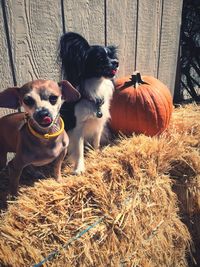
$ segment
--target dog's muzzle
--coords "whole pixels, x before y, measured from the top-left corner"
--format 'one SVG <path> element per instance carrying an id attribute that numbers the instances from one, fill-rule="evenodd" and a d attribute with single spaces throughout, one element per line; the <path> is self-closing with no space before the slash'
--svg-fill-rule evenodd
<path id="1" fill-rule="evenodd" d="M 42 109 L 40 110 L 36 112 L 35 111 L 34 118 L 37 122 L 37 123 L 43 127 L 49 127 L 51 124 L 53 120 L 51 115 L 47 109 Z"/>
<path id="2" fill-rule="evenodd" d="M 119 67 L 119 63 L 117 59 L 113 59 L 112 61 L 111 59 L 110 66 L 106 71 L 105 69 L 105 77 L 112 78 L 115 76 Z"/>

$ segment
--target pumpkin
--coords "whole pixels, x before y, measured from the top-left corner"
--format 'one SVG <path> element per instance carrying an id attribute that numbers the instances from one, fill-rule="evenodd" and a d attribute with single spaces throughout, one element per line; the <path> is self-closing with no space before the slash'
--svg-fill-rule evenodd
<path id="1" fill-rule="evenodd" d="M 133 133 L 144 134 L 150 136 L 158 135 L 164 131 L 168 127 L 173 108 L 172 96 L 167 86 L 157 79 L 151 76 L 141 76 L 139 72 L 132 75 L 131 77 L 129 76 L 116 79 L 115 86 L 115 90 L 111 104 L 111 120 L 110 125 L 112 130 L 116 133 L 120 132 L 126 135 L 129 135 Z"/>

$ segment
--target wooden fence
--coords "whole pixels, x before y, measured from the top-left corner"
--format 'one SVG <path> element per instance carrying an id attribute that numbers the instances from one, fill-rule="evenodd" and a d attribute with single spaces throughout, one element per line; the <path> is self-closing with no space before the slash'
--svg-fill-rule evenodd
<path id="1" fill-rule="evenodd" d="M 139 70 L 143 74 L 153 75 L 162 81 L 167 84 L 173 95 L 175 80 L 182 7 L 182 0 L 42 0 L 0 0 L 0 91 L 12 85 L 21 85 L 30 80 L 38 78 L 44 78 L 60 80 L 60 68 L 57 62 L 57 50 L 60 37 L 64 31 L 75 31 L 81 34 L 92 44 L 114 44 L 118 46 L 120 67 L 118 76 L 131 74 L 135 70 Z"/>

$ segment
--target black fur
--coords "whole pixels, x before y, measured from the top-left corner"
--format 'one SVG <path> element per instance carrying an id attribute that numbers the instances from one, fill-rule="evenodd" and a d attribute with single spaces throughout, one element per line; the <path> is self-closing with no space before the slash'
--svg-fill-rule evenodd
<path id="1" fill-rule="evenodd" d="M 68 32 L 61 37 L 60 42 L 60 57 L 62 64 L 62 69 L 64 77 L 74 86 L 78 86 L 79 85 L 81 80 L 84 67 L 85 59 L 86 59 L 87 51 L 89 50 L 90 46 L 86 40 L 80 35 L 76 33 L 72 32 Z"/>
<path id="2" fill-rule="evenodd" d="M 62 66 L 62 71 L 64 78 L 68 80 L 73 86 L 77 87 L 82 95 L 84 95 L 83 88 L 80 86 L 84 80 L 95 77 L 98 78 L 103 77 L 112 79 L 115 75 L 115 73 L 118 67 L 118 60 L 116 54 L 116 50 L 117 50 L 115 46 L 105 46 L 94 45 L 90 46 L 86 39 L 77 33 L 72 32 L 68 32 L 61 37 L 60 42 L 60 51 L 59 55 L 61 60 Z M 64 103 L 61 109 L 61 115 L 63 118 L 66 126 L 66 130 L 73 128 L 75 125 L 75 117 L 73 116 L 74 104 L 70 103 Z"/>

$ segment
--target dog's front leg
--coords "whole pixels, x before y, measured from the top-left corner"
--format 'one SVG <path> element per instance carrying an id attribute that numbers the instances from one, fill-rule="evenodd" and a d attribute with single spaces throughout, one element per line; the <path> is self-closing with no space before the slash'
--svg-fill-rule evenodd
<path id="1" fill-rule="evenodd" d="M 19 181 L 22 171 L 25 166 L 25 164 L 23 164 L 23 160 L 17 155 L 8 163 L 9 173 L 9 187 L 11 195 L 16 196 L 18 191 L 19 183 Z"/>
<path id="2" fill-rule="evenodd" d="M 60 182 L 62 181 L 61 169 L 62 163 L 65 157 L 67 152 L 67 148 L 65 148 L 56 159 L 54 162 L 54 176 L 57 181 Z"/>
<path id="3" fill-rule="evenodd" d="M 83 137 L 79 137 L 79 139 L 78 139 L 76 144 L 75 145 L 75 154 L 74 158 L 75 160 L 75 164 L 73 174 L 78 175 L 84 172 L 85 171 L 84 160 L 84 139 Z"/>
<path id="4" fill-rule="evenodd" d="M 70 144 L 72 155 L 73 160 L 75 164 L 74 167 L 73 173 L 74 175 L 78 175 L 84 172 L 85 171 L 84 160 L 84 138 L 83 133 L 81 128 L 74 128 L 71 133 L 70 136 Z"/>
<path id="5" fill-rule="evenodd" d="M 100 144 L 100 142 L 103 130 L 103 127 L 102 127 L 94 134 L 93 145 L 94 149 L 97 150 L 99 148 Z"/>

